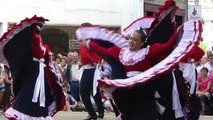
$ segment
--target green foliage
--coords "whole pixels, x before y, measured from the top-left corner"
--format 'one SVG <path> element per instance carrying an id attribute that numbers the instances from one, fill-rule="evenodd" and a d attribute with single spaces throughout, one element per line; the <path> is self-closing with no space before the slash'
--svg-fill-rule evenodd
<path id="1" fill-rule="evenodd" d="M 209 48 L 207 44 L 203 42 L 200 42 L 200 43 L 199 47 L 206 52 L 208 49 L 209 51 Z"/>

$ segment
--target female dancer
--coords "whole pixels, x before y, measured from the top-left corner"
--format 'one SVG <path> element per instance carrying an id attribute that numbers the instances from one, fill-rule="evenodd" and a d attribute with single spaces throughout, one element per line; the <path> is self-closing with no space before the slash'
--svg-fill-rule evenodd
<path id="1" fill-rule="evenodd" d="M 58 80 L 54 71 L 51 64 L 50 57 L 50 50 L 48 46 L 42 42 L 40 35 L 41 28 L 46 19 L 40 17 L 34 16 L 29 19 L 27 18 L 23 20 L 19 24 L 15 25 L 4 34 L 0 40 L 4 47 L 2 47 L 4 56 L 9 64 L 11 71 L 13 82 L 13 88 L 15 97 L 12 106 L 4 113 L 5 117 L 11 120 L 51 120 L 53 115 L 58 111 L 63 109 L 65 102 L 65 98 L 62 90 L 59 84 L 58 85 Z"/>
<path id="2" fill-rule="evenodd" d="M 163 20 L 165 17 L 165 21 L 159 21 L 164 22 L 170 25 L 173 19 L 176 8 L 174 2 L 170 0 L 166 2 L 165 6 L 163 6 L 161 11 L 152 23 L 151 27 L 147 31 L 142 28 L 134 31 L 131 35 L 128 41 L 128 45 L 126 44 L 125 39 L 122 35 L 119 35 L 100 27 L 95 26 L 91 27 L 85 27 L 79 28 L 76 32 L 77 37 L 82 40 L 83 39 L 100 39 L 104 41 L 109 41 L 117 45 L 109 48 L 102 47 L 93 41 L 84 41 L 85 45 L 91 50 L 103 55 L 107 56 L 116 61 L 122 65 L 126 74 L 127 79 L 105 80 L 100 80 L 99 85 L 103 87 L 107 90 L 112 92 L 113 98 L 117 106 L 121 113 L 121 118 L 124 120 L 131 120 L 146 119 L 144 120 L 168 119 L 172 120 L 178 118 L 183 117 L 183 114 L 181 110 L 180 101 L 173 101 L 172 95 L 173 88 L 171 87 L 167 90 L 161 90 L 162 86 L 167 85 L 167 83 L 161 83 L 159 86 L 158 83 L 159 79 L 164 77 L 159 77 L 159 75 L 168 74 L 166 73 L 171 72 L 174 67 L 178 66 L 179 62 L 187 61 L 188 58 L 193 58 L 196 60 L 200 59 L 203 54 L 202 50 L 198 48 L 198 44 L 200 39 L 201 33 L 201 25 L 200 21 L 191 21 L 187 22 L 176 31 L 174 33 L 171 28 L 169 30 L 164 27 L 167 31 L 162 31 L 161 33 L 166 33 L 166 35 L 162 35 L 156 36 L 150 36 L 150 34 L 155 34 L 152 30 L 160 24 L 158 20 Z M 165 107 L 159 104 L 162 101 L 156 102 L 155 100 L 162 97 L 164 98 L 162 100 L 165 105 Z M 162 114 L 166 113 L 162 118 L 158 116 L 158 112 Z M 161 44 L 156 44 L 157 39 L 160 39 Z M 172 86 L 172 82 L 170 81 L 167 86 Z M 165 104 L 165 100 L 169 101 L 169 105 Z M 162 41 L 162 37 L 169 41 Z M 169 77 L 174 78 L 172 73 Z M 164 96 L 169 96 L 166 100 Z M 178 103 L 174 105 L 172 107 L 172 103 Z M 171 91 L 168 94 L 167 91 Z M 160 32 L 158 30 L 158 35 Z M 158 106 L 156 109 L 156 105 Z"/>

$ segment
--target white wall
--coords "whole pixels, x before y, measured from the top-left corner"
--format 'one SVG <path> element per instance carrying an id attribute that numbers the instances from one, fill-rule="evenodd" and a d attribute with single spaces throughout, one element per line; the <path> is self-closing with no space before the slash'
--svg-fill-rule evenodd
<path id="1" fill-rule="evenodd" d="M 3 23 L 0 23 L 0 37 L 2 35 L 3 31 Z"/>
<path id="2" fill-rule="evenodd" d="M 203 31 L 202 35 L 204 39 L 204 41 L 208 46 L 210 49 L 213 45 L 213 33 L 212 35 L 213 31 L 213 14 L 212 16 L 213 10 L 213 2 L 210 0 L 200 0 L 200 3 L 202 7 L 201 16 L 204 21 L 203 30 Z"/>
<path id="3" fill-rule="evenodd" d="M 78 25 L 84 22 L 90 22 L 94 24 L 104 25 L 109 26 L 120 26 L 123 28 L 130 24 L 133 21 L 138 18 L 143 16 L 143 0 L 1 0 L 0 9 L 0 22 L 6 24 L 9 22 L 18 22 L 26 17 L 31 17 L 35 14 L 42 16 L 50 20 L 47 24 L 60 25 Z M 4 32 L 8 28 L 2 28 Z M 3 25 L 3 27 L 7 27 L 7 25 Z"/>

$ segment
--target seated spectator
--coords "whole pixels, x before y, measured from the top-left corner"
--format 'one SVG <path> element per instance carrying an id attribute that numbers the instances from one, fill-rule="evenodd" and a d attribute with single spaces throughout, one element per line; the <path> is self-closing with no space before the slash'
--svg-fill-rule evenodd
<path id="1" fill-rule="evenodd" d="M 69 94 L 67 92 L 67 87 L 63 86 L 63 90 L 66 98 L 66 104 L 64 108 L 64 111 L 69 111 L 75 109 L 77 105 L 77 101 Z"/>
<path id="2" fill-rule="evenodd" d="M 101 67 L 100 71 L 100 75 L 102 79 L 112 79 L 112 70 L 111 66 L 106 62 L 108 61 L 106 61 L 103 59 L 102 59 L 101 64 L 100 68 Z"/>
<path id="3" fill-rule="evenodd" d="M 104 108 L 106 111 L 107 112 L 113 112 L 113 108 L 109 99 L 105 98 L 103 102 Z"/>
<path id="4" fill-rule="evenodd" d="M 66 98 L 66 104 L 64 108 L 64 111 L 71 111 L 69 110 L 76 111 L 86 111 L 86 110 L 82 102 L 83 101 L 79 101 L 77 102 L 72 96 L 72 94 L 71 96 L 68 92 L 67 94 L 68 90 L 68 89 L 66 85 L 62 87 Z"/>
<path id="5" fill-rule="evenodd" d="M 4 72 L 5 70 L 4 75 L 5 77 L 4 78 L 5 90 L 3 94 L 3 97 L 1 103 L 3 107 L 3 111 L 5 112 L 11 105 L 11 101 L 10 101 L 12 94 L 12 90 L 11 89 L 12 83 L 10 75 L 10 71 L 8 66 L 4 65 Z"/>
<path id="6" fill-rule="evenodd" d="M 210 91 L 210 98 L 208 102 L 207 100 L 207 106 L 208 104 L 207 109 L 207 115 L 213 115 L 213 69 L 211 69 L 210 74 L 211 79 L 212 79 Z"/>
<path id="7" fill-rule="evenodd" d="M 0 103 L 1 103 L 4 91 L 5 91 L 5 86 L 4 82 L 5 76 L 4 69 L 4 65 L 0 63 Z"/>
<path id="8" fill-rule="evenodd" d="M 211 80 L 212 80 L 210 76 L 208 76 L 208 69 L 205 67 L 204 66 L 201 70 L 201 73 L 199 77 L 198 76 L 197 85 L 197 94 L 200 99 L 202 109 L 201 110 L 201 114 L 205 114 L 206 102 L 206 100 L 210 98 L 210 93 L 209 95 L 211 88 Z"/>
<path id="9" fill-rule="evenodd" d="M 74 111 L 87 111 L 82 101 L 81 101 L 77 102 L 77 103 L 76 107 L 71 108 L 73 112 Z"/>

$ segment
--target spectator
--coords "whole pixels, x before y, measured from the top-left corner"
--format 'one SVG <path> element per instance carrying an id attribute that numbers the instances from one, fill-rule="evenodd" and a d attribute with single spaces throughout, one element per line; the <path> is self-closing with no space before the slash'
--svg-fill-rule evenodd
<path id="1" fill-rule="evenodd" d="M 205 67 L 204 66 L 201 70 L 201 73 L 199 77 L 198 76 L 197 87 L 197 94 L 200 99 L 201 104 L 202 108 L 201 110 L 201 114 L 205 114 L 206 100 L 210 97 L 210 93 L 209 95 L 211 88 L 211 80 L 213 80 L 209 77 L 208 76 L 208 69 Z"/>
<path id="2" fill-rule="evenodd" d="M 112 79 L 112 74 L 111 76 L 112 70 L 112 69 L 110 65 L 108 64 L 106 60 L 102 59 L 100 74 L 103 79 Z"/>
<path id="3" fill-rule="evenodd" d="M 0 103 L 1 103 L 4 91 L 5 91 L 5 86 L 4 82 L 5 76 L 4 66 L 1 62 L 0 64 Z"/>
<path id="4" fill-rule="evenodd" d="M 70 52 L 67 54 L 68 64 L 71 64 L 72 62 L 73 57 L 72 56 L 73 52 Z"/>
<path id="5" fill-rule="evenodd" d="M 62 58 L 58 56 L 55 57 L 55 62 L 58 64 L 60 64 L 61 60 L 63 57 Z"/>
<path id="6" fill-rule="evenodd" d="M 5 70 L 4 74 L 5 78 L 4 77 L 5 89 L 3 96 L 2 103 L 1 101 L 3 108 L 4 113 L 11 105 L 10 101 L 11 93 L 12 93 L 11 88 L 12 82 L 9 76 L 10 75 L 10 71 L 8 66 L 4 65 L 4 72 Z"/>
<path id="7" fill-rule="evenodd" d="M 68 91 L 66 90 L 68 90 L 66 86 L 63 86 L 63 90 L 66 98 L 66 104 L 64 108 L 64 111 L 70 111 L 72 108 L 72 110 L 76 108 L 77 104 L 77 102 L 71 95 L 67 93 Z"/>
<path id="8" fill-rule="evenodd" d="M 52 65 L 53 69 L 57 74 L 58 72 L 58 64 L 55 60 L 55 57 L 53 53 L 51 51 L 50 54 L 50 58 Z"/>
<path id="9" fill-rule="evenodd" d="M 104 107 L 107 112 L 113 112 L 113 108 L 109 99 L 105 98 L 104 97 L 103 103 Z"/>
<path id="10" fill-rule="evenodd" d="M 63 58 L 63 55 L 59 53 L 58 55 L 57 53 L 57 57 L 62 58 Z"/>
<path id="11" fill-rule="evenodd" d="M 205 56 L 204 56 L 197 62 L 195 62 L 195 64 L 198 75 L 200 74 L 200 71 L 208 61 L 207 57 Z"/>
<path id="12" fill-rule="evenodd" d="M 60 74 L 60 82 L 63 87 L 65 85 L 66 87 L 68 83 L 66 78 L 67 66 L 67 59 L 63 57 L 61 60 L 60 64 L 58 66 L 58 70 Z"/>
<path id="13" fill-rule="evenodd" d="M 200 63 L 202 66 L 206 64 L 208 62 L 208 58 L 205 56 L 203 56 L 200 61 Z"/>
<path id="14" fill-rule="evenodd" d="M 213 54 L 209 54 L 208 57 L 208 62 L 203 66 L 207 68 L 209 72 L 208 73 L 209 76 L 210 72 L 210 71 L 213 67 Z"/>
<path id="15" fill-rule="evenodd" d="M 66 78 L 69 83 L 70 87 L 70 93 L 74 98 L 76 101 L 80 101 L 79 88 L 79 69 L 81 68 L 81 64 L 80 64 L 79 60 L 78 56 L 79 57 L 77 52 L 72 52 L 68 53 L 68 59 L 72 62 L 68 64 L 66 74 Z"/>
<path id="16" fill-rule="evenodd" d="M 211 50 L 207 50 L 209 51 L 206 51 L 206 55 L 208 58 L 210 54 L 211 56 L 213 54 Z"/>

